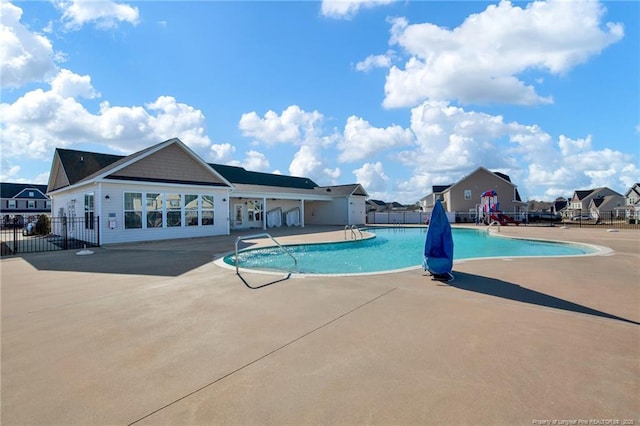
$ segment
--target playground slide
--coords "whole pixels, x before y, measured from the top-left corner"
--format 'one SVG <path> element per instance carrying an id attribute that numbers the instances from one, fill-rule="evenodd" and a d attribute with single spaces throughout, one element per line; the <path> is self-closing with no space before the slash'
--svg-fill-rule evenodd
<path id="1" fill-rule="evenodd" d="M 515 220 L 511 217 L 501 213 L 502 212 L 497 212 L 497 214 L 493 214 L 493 212 L 490 216 L 490 220 L 493 221 L 498 221 L 501 225 L 505 226 L 511 224 L 519 225 L 520 223 L 521 222 Z"/>

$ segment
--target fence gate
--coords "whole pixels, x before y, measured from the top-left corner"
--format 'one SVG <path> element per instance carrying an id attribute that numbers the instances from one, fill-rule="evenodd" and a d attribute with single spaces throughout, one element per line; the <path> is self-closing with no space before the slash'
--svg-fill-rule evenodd
<path id="1" fill-rule="evenodd" d="M 99 224 L 99 217 L 93 215 L 85 217 L 47 217 L 47 221 L 41 218 L 36 221 L 20 224 L 17 217 L 13 219 L 13 223 L 5 223 L 0 231 L 0 243 L 2 256 L 26 253 L 75 249 L 81 249 L 87 247 L 96 247 L 100 245 Z"/>

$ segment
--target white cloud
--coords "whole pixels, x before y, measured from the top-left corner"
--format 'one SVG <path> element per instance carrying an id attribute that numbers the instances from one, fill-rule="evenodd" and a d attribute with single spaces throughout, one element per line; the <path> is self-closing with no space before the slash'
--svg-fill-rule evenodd
<path id="1" fill-rule="evenodd" d="M 2 87 L 20 87 L 27 83 L 43 81 L 49 76 L 56 72 L 55 60 L 56 56 L 50 41 L 47 37 L 33 32 L 20 23 L 22 15 L 22 9 L 10 3 L 0 1 L 0 71 Z"/>
<path id="2" fill-rule="evenodd" d="M 457 100 L 462 103 L 500 103 L 530 105 L 553 102 L 551 97 L 540 95 L 534 86 L 520 79 L 519 74 L 529 70 L 561 75 L 622 38 L 623 28 L 622 24 L 600 23 L 605 11 L 601 4 L 593 0 L 581 1 L 548 0 L 530 3 L 523 9 L 506 1 L 488 7 L 483 12 L 469 16 L 460 26 L 451 30 L 428 23 L 410 25 L 404 18 L 393 19 L 390 43 L 402 47 L 410 57 L 403 68 L 391 67 L 386 79 L 384 107 L 403 107 L 416 105 L 423 100 Z"/>
<path id="3" fill-rule="evenodd" d="M 100 97 L 91 84 L 91 77 L 87 75 L 81 76 L 63 68 L 51 82 L 51 91 L 63 98 L 78 97 L 82 97 L 87 99 L 91 99 Z"/>
<path id="4" fill-rule="evenodd" d="M 296 152 L 289 166 L 289 171 L 291 175 L 301 177 L 309 177 L 315 180 L 317 177 L 321 177 L 323 172 L 324 166 L 318 151 L 317 148 L 308 145 L 304 145 Z"/>
<path id="5" fill-rule="evenodd" d="M 365 163 L 359 168 L 353 171 L 353 173 L 356 177 L 356 181 L 362 185 L 369 194 L 371 198 L 377 198 L 380 196 L 385 195 L 381 198 L 386 198 L 387 194 L 389 178 L 384 172 L 384 168 L 381 162 L 377 162 L 373 163 Z"/>
<path id="6" fill-rule="evenodd" d="M 21 183 L 25 180 L 19 177 L 21 167 L 17 165 L 14 165 L 4 161 L 4 158 L 2 162 L 2 166 L 0 169 L 0 181 L 5 182 Z"/>
<path id="7" fill-rule="evenodd" d="M 308 177 L 320 184 L 334 183 L 340 175 L 340 169 L 326 167 L 324 160 L 324 150 L 332 145 L 339 136 L 335 132 L 327 135 L 323 134 L 322 125 L 323 115 L 317 111 L 307 112 L 296 105 L 291 105 L 279 115 L 273 111 L 268 111 L 261 119 L 256 112 L 245 113 L 241 116 L 239 127 L 243 135 L 254 138 L 256 144 L 262 143 L 267 145 L 280 144 L 288 144 L 298 147 L 298 151 L 294 155 L 289 166 L 289 173 L 294 176 Z"/>
<path id="8" fill-rule="evenodd" d="M 322 3 L 321 10 L 323 15 L 328 17 L 342 19 L 350 19 L 362 8 L 370 8 L 381 5 L 386 5 L 392 3 L 397 0 L 323 0 Z"/>
<path id="9" fill-rule="evenodd" d="M 314 137 L 319 131 L 318 127 L 320 127 L 323 117 L 318 111 L 306 112 L 296 105 L 290 106 L 279 115 L 275 112 L 270 110 L 261 118 L 254 112 L 242 114 L 239 124 L 239 128 L 244 136 L 251 137 L 268 144 L 277 143 L 290 143 L 299 144 L 310 137 Z"/>
<path id="10" fill-rule="evenodd" d="M 327 167 L 321 151 L 321 147 L 317 145 L 302 145 L 295 154 L 289 166 L 289 174 L 293 176 L 304 177 L 308 177 L 320 185 L 325 185 L 336 184 L 338 179 L 341 175 L 341 170 L 338 168 L 333 168 Z"/>
<path id="11" fill-rule="evenodd" d="M 235 153 L 236 149 L 234 146 L 229 143 L 222 144 L 215 144 L 211 145 L 210 150 L 209 157 L 208 155 L 209 160 L 216 163 L 223 164 L 230 162 L 232 159 L 232 155 Z"/>
<path id="12" fill-rule="evenodd" d="M 364 119 L 354 116 L 350 116 L 347 120 L 344 131 L 343 138 L 338 144 L 338 148 L 341 152 L 339 156 L 339 161 L 344 162 L 358 161 L 368 157 L 373 154 L 403 146 L 411 145 L 414 139 L 412 132 L 397 125 L 393 125 L 386 128 L 379 128 L 373 127 Z"/>
<path id="13" fill-rule="evenodd" d="M 389 68 L 391 65 L 392 55 L 391 51 L 384 55 L 370 55 L 364 60 L 357 63 L 355 67 L 356 70 L 359 71 L 367 72 L 375 68 Z"/>
<path id="14" fill-rule="evenodd" d="M 577 189 L 585 189 L 601 187 L 606 187 L 623 192 L 640 179 L 640 171 L 632 155 L 606 148 L 601 150 L 594 150 L 591 145 L 591 136 L 581 139 L 574 140 L 560 135 L 557 145 L 559 149 L 554 151 L 556 157 L 556 161 L 540 162 L 530 164 L 526 184 L 532 193 L 540 188 L 551 187 L 559 188 L 563 191 L 555 195 L 548 190 L 541 193 L 533 193 L 536 199 L 548 199 L 559 195 L 569 196 Z"/>
<path id="15" fill-rule="evenodd" d="M 91 114 L 73 95 L 89 97 L 97 95 L 88 78 L 64 70 L 53 80 L 51 90 L 37 89 L 26 93 L 12 104 L 0 103 L 0 135 L 3 142 L 3 157 L 49 158 L 54 147 L 63 147 L 81 143 L 102 144 L 126 154 L 173 137 L 178 137 L 192 148 L 206 148 L 211 144 L 205 130 L 205 118 L 201 111 L 177 101 L 174 97 L 162 96 L 144 106 L 123 107 L 110 105 L 107 101 L 102 103 L 98 114 Z"/>
<path id="16" fill-rule="evenodd" d="M 510 147 L 498 149 L 496 143 L 501 139 L 505 141 L 510 132 L 524 131 L 527 135 L 526 129 L 519 129 L 516 124 L 514 130 L 504 123 L 502 117 L 474 112 L 468 112 L 461 108 L 450 106 L 445 102 L 425 102 L 411 110 L 411 129 L 415 135 L 418 149 L 400 152 L 397 157 L 404 165 L 414 167 L 414 175 L 437 173 L 447 174 L 460 177 L 479 165 L 490 167 L 508 167 L 514 164 Z"/>
<path id="17" fill-rule="evenodd" d="M 265 172 L 269 170 L 270 165 L 268 160 L 265 155 L 259 152 L 251 150 L 246 153 L 246 157 L 242 164 L 243 167 L 248 170 L 255 171 Z"/>
<path id="18" fill-rule="evenodd" d="M 118 3 L 108 0 L 93 1 L 89 0 L 60 0 L 55 4 L 62 12 L 62 20 L 66 29 L 71 30 L 76 30 L 88 23 L 93 23 L 97 28 L 106 29 L 117 27 L 118 23 L 123 22 L 128 22 L 136 26 L 139 21 L 139 9 L 123 3 Z"/>
<path id="19" fill-rule="evenodd" d="M 537 125 L 525 125 L 515 122 L 505 122 L 502 117 L 471 111 L 451 106 L 445 102 L 425 102 L 412 110 L 411 128 L 416 137 L 417 145 L 415 149 L 401 151 L 394 159 L 412 170 L 411 177 L 406 181 L 394 183 L 388 197 L 416 201 L 429 193 L 432 185 L 444 185 L 454 183 L 480 166 L 507 174 L 518 187 L 524 199 L 552 200 L 559 196 L 568 197 L 576 190 L 605 186 L 622 192 L 640 179 L 640 172 L 632 155 L 609 149 L 593 150 L 591 136 L 575 140 L 561 134 L 556 140 Z"/>
<path id="20" fill-rule="evenodd" d="M 561 150 L 562 155 L 566 157 L 574 155 L 582 151 L 589 150 L 591 149 L 592 141 L 591 135 L 584 139 L 579 139 L 575 140 L 568 138 L 564 135 L 560 135 L 559 140 L 559 146 Z"/>

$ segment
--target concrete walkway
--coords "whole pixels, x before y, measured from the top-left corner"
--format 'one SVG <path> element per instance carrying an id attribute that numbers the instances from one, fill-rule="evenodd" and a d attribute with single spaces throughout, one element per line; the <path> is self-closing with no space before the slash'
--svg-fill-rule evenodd
<path id="1" fill-rule="evenodd" d="M 449 286 L 431 280 L 420 270 L 370 276 L 293 278 L 256 290 L 248 289 L 232 270 L 216 266 L 212 260 L 232 250 L 236 236 L 124 245 L 96 249 L 92 256 L 77 256 L 74 251 L 32 254 L 0 260 L 2 321 L 1 358 L 1 425 L 64 425 L 317 424 L 448 425 L 471 424 L 541 424 L 545 421 L 569 421 L 575 424 L 640 424 L 640 231 L 626 230 L 501 227 L 502 234 L 593 243 L 613 248 L 610 255 L 574 258 L 510 259 L 457 262 L 454 266 L 455 281 Z M 345 238 L 340 228 L 306 228 L 276 230 L 279 242 L 325 241 Z M 272 275 L 242 274 L 253 287 L 274 280 Z"/>

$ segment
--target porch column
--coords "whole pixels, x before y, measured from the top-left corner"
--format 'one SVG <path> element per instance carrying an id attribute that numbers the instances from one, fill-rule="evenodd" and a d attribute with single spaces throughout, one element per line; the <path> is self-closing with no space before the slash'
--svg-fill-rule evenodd
<path id="1" fill-rule="evenodd" d="M 301 227 L 303 227 L 305 226 L 304 219 L 305 215 L 304 206 L 304 199 L 300 199 L 300 216 L 301 214 L 300 221 Z"/>
<path id="2" fill-rule="evenodd" d="M 267 198 L 265 197 L 263 197 L 263 212 L 262 216 L 263 230 L 266 230 L 267 228 L 267 221 L 266 217 L 267 209 Z"/>

